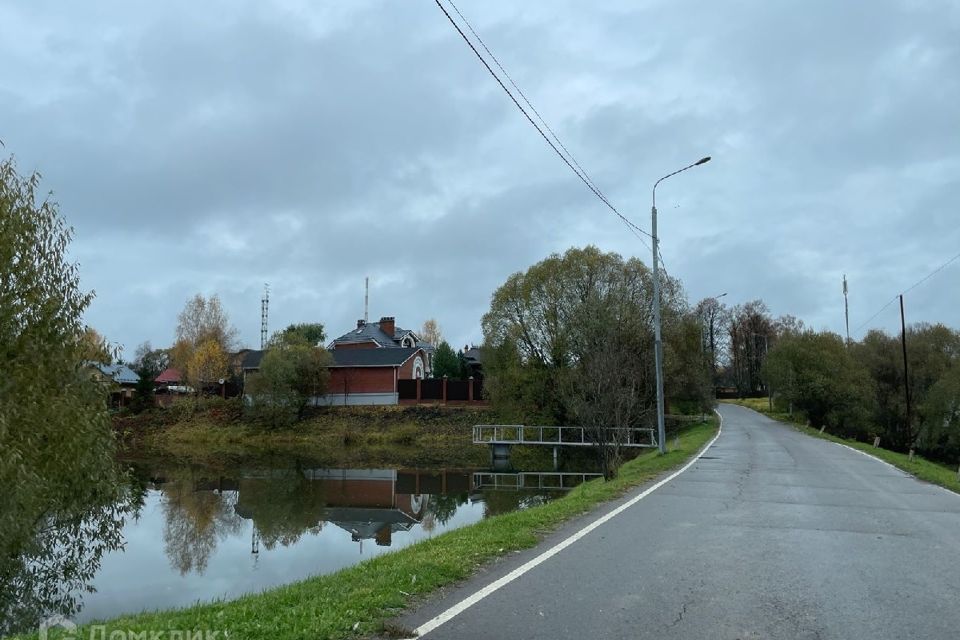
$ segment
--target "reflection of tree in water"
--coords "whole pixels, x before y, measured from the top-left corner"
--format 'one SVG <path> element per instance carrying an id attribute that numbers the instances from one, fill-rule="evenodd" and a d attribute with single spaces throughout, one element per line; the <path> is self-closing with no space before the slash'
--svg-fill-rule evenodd
<path id="1" fill-rule="evenodd" d="M 211 490 L 197 490 L 197 479 L 189 469 L 173 473 L 162 487 L 165 522 L 163 535 L 165 551 L 173 567 L 183 575 L 193 571 L 202 575 L 219 539 L 240 533 L 244 523 L 234 512 L 235 492 L 222 492 Z"/>
<path id="2" fill-rule="evenodd" d="M 236 511 L 245 518 L 251 518 L 259 533 L 261 542 L 266 549 L 272 549 L 278 544 L 286 546 L 296 543 L 305 532 L 318 533 L 322 527 L 326 501 L 322 483 L 309 481 L 300 471 L 291 470 L 277 475 L 277 471 L 267 478 L 245 479 L 241 481 L 240 490 Z"/>
<path id="3" fill-rule="evenodd" d="M 484 510 L 484 517 L 488 517 L 541 505 L 563 494 L 562 492 L 551 493 L 549 492 L 531 493 L 524 491 L 499 491 L 489 490 L 483 492 Z"/>
<path id="4" fill-rule="evenodd" d="M 465 504 L 469 498 L 466 492 L 457 494 L 438 494 L 431 496 L 428 505 L 428 514 L 432 516 L 435 522 L 444 525 L 453 517 L 459 506 Z"/>
<path id="5" fill-rule="evenodd" d="M 102 482 L 97 480 L 84 487 L 79 483 L 69 503 L 50 508 L 39 517 L 31 531 L 17 539 L 7 538 L 0 541 L 0 637 L 19 631 L 35 629 L 41 620 L 55 613 L 69 617 L 79 612 L 82 595 L 95 590 L 88 584 L 98 571 L 103 555 L 122 546 L 122 527 L 126 517 L 137 512 L 143 504 L 143 487 L 135 484 L 111 484 L 112 480 Z"/>

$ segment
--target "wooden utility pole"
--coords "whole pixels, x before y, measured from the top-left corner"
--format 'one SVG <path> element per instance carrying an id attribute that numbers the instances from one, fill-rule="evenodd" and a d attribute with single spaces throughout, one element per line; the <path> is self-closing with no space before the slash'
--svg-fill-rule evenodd
<path id="1" fill-rule="evenodd" d="M 900 304 L 901 324 L 902 331 L 901 336 L 902 349 L 904 373 L 904 380 L 906 407 L 906 423 L 907 433 L 911 440 L 910 445 L 912 449 L 913 444 L 912 439 L 911 406 L 911 400 L 909 384 L 905 322 L 903 295 L 900 293 L 899 300 Z"/>
<path id="2" fill-rule="evenodd" d="M 845 274 L 843 276 L 843 290 L 845 306 L 845 315 L 846 337 L 846 343 L 848 347 L 850 343 L 849 324 L 848 292 L 848 287 L 847 280 Z"/>

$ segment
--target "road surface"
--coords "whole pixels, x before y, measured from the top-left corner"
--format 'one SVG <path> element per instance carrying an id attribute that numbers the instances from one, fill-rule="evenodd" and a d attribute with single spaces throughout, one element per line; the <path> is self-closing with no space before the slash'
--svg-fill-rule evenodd
<path id="1" fill-rule="evenodd" d="M 810 437 L 746 409 L 722 404 L 723 434 L 694 466 L 580 539 L 425 635 L 431 639 L 704 638 L 756 639 L 779 638 L 857 639 L 956 638 L 960 633 L 960 496 L 916 479 L 854 450 Z M 558 531 L 536 549 L 511 558 L 421 606 L 398 622 L 410 629 L 417 628 L 595 519 L 596 514 Z"/>

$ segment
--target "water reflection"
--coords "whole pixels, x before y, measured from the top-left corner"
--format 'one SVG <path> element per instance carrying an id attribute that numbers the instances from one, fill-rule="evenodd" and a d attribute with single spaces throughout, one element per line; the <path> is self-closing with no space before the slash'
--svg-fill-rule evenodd
<path id="1" fill-rule="evenodd" d="M 477 470 L 359 469 L 326 469 L 294 461 L 279 467 L 246 467 L 214 471 L 198 467 L 144 466 L 138 470 L 148 489 L 139 518 L 129 518 L 124 528 L 125 549 L 107 554 L 94 582 L 97 592 L 85 596 L 79 622 L 149 609 L 184 606 L 217 598 L 230 598 L 319 574 L 334 572 L 361 560 L 497 514 L 540 504 L 564 492 L 543 480 L 537 489 L 524 488 L 532 482 L 528 473 L 522 484 L 494 489 L 483 485 L 484 474 Z"/>
<path id="2" fill-rule="evenodd" d="M 135 519 L 144 501 L 144 488 L 136 482 L 127 482 L 118 469 L 99 470 L 99 476 L 87 485 L 76 483 L 69 500 L 50 500 L 37 519 L 13 531 L 5 530 L 0 545 L 0 638 L 12 633 L 35 630 L 41 620 L 54 615 L 73 616 L 80 610 L 83 595 L 93 589 L 92 582 L 101 565 L 102 558 L 123 545 L 122 528 L 125 522 Z M 13 491 L 14 505 L 18 496 Z"/>

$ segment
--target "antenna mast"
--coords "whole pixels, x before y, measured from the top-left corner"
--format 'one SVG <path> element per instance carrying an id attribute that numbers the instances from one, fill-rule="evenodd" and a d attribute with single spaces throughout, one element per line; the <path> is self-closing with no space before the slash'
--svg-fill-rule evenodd
<path id="1" fill-rule="evenodd" d="M 368 315 L 369 293 L 369 277 L 365 277 L 365 287 L 364 310 L 364 323 L 366 324 L 369 320 Z"/>
<path id="2" fill-rule="evenodd" d="M 268 318 L 269 296 L 269 284 L 265 282 L 263 296 L 261 300 L 261 350 L 266 348 L 268 334 Z"/>
<path id="3" fill-rule="evenodd" d="M 847 280 L 845 274 L 843 276 L 843 291 L 845 303 L 845 313 L 846 335 L 846 342 L 849 346 L 850 341 L 849 328 L 849 318 L 848 295 L 848 285 Z"/>

